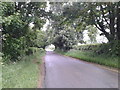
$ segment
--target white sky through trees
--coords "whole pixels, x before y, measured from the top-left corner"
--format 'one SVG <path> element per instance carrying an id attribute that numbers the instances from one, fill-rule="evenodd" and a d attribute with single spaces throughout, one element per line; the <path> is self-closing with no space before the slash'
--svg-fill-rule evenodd
<path id="1" fill-rule="evenodd" d="M 102 35 L 101 37 L 100 35 L 101 31 L 99 29 L 98 31 L 98 35 L 97 33 L 96 40 L 97 42 L 95 43 L 107 43 L 108 41 L 106 37 Z M 86 43 L 90 44 L 90 39 L 87 33 L 88 33 L 86 29 L 83 33 L 83 38 L 84 36 L 83 40 L 87 42 Z M 48 29 L 49 28 L 47 28 L 50 23 L 48 19 L 46 19 L 46 22 L 43 26 L 42 30 L 45 31 Z M 45 6 L 47 6 L 45 10 L 47 11 L 45 12 L 49 12 L 50 8 L 50 6 L 49 1 L 47 1 L 47 5 Z M 109 31 L 109 30 L 108 29 L 108 31 Z"/>
<path id="2" fill-rule="evenodd" d="M 98 30 L 98 35 L 97 33 L 96 40 L 97 42 L 95 43 L 107 43 L 108 41 L 106 37 L 102 35 L 101 37 L 100 35 L 101 31 Z M 83 38 L 84 36 L 83 40 L 87 42 L 89 45 L 90 43 L 90 39 L 87 33 L 88 33 L 86 29 L 83 33 Z"/>

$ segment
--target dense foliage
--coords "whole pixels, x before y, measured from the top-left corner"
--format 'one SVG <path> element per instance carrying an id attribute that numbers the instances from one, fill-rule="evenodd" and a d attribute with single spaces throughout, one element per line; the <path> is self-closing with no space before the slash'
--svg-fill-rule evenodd
<path id="1" fill-rule="evenodd" d="M 44 8 L 45 4 L 43 3 L 27 3 L 23 2 L 15 3 L 11 2 L 11 3 L 4 2 L 0 2 L 0 8 L 1 6 L 0 13 L 0 19 L 2 19 L 2 21 L 0 22 L 2 25 L 1 29 L 2 31 L 2 45 L 3 55 L 3 59 L 5 62 L 12 61 L 20 60 L 22 56 L 29 55 L 33 53 L 34 49 L 34 47 L 38 47 L 40 48 L 44 47 L 45 43 L 44 39 L 39 39 L 40 37 L 44 37 L 45 39 L 45 33 L 42 31 L 40 31 L 41 28 L 44 23 L 44 20 L 41 19 L 43 13 L 39 14 L 37 14 L 44 11 L 40 8 Z M 32 28 L 31 29 L 30 23 L 34 23 L 34 27 Z"/>
<path id="2" fill-rule="evenodd" d="M 109 41 L 110 42 L 114 40 L 119 40 L 119 29 L 120 23 L 119 18 L 120 14 L 119 10 L 120 2 L 113 3 L 115 2 L 105 3 L 94 2 L 92 3 L 73 3 L 72 5 L 68 5 L 68 6 L 64 8 L 63 14 L 67 19 L 68 17 L 68 20 L 73 22 L 74 20 L 79 19 L 80 19 L 80 22 L 78 23 L 82 23 L 85 22 L 87 26 L 88 25 L 93 25 L 95 26 L 102 32 L 101 35 L 105 35 L 105 36 Z M 107 31 L 108 30 L 110 31 Z"/>
<path id="3" fill-rule="evenodd" d="M 90 52 L 86 50 L 87 51 L 75 50 L 71 50 L 65 53 L 64 54 L 64 55 L 69 56 L 82 60 L 89 62 L 95 63 L 101 65 L 108 66 L 112 68 L 114 67 L 115 68 L 120 68 L 119 64 L 118 63 L 119 59 L 118 61 L 118 57 L 110 55 L 102 54 L 98 54 L 91 51 Z"/>
<path id="4" fill-rule="evenodd" d="M 79 45 L 75 45 L 74 44 L 73 49 L 83 51 L 94 52 L 94 54 L 101 55 L 115 56 L 118 56 L 119 52 L 116 50 L 116 46 L 118 46 L 114 44 L 114 47 L 110 47 L 112 46 L 108 43 L 103 43 L 105 44 L 91 44 Z"/>
<path id="5" fill-rule="evenodd" d="M 76 39 L 81 41 L 80 42 L 84 43 L 83 38 L 83 34 L 84 30 L 87 30 L 89 32 L 88 35 L 90 38 L 91 43 L 95 43 L 96 41 L 96 37 L 97 31 L 98 29 L 101 33 L 99 34 L 105 36 L 108 40 L 109 49 L 114 53 L 116 50 L 118 53 L 120 46 L 119 48 L 119 44 L 120 38 L 119 39 L 120 33 L 120 13 L 120 2 L 102 2 L 104 3 L 96 2 L 87 3 L 77 2 L 70 2 L 66 3 L 53 3 L 51 4 L 52 8 L 53 14 L 51 17 L 51 22 L 52 20 L 51 26 L 52 24 L 55 32 L 60 32 L 60 30 L 69 30 L 69 28 L 74 31 L 75 31 L 76 35 L 79 33 L 79 36 L 77 37 L 81 37 L 81 39 L 79 38 Z"/>
<path id="6" fill-rule="evenodd" d="M 71 49 L 73 45 L 77 45 L 79 43 L 84 44 L 82 43 L 87 43 L 84 41 L 83 34 L 86 29 L 88 31 L 88 35 L 91 43 L 96 43 L 96 35 L 98 34 L 97 30 L 101 31 L 101 35 L 103 35 L 109 40 L 107 50 L 109 52 L 115 53 L 119 51 L 120 49 L 120 43 L 119 45 L 120 39 L 120 9 L 120 2 L 99 3 L 99 2 L 86 3 L 78 2 L 66 2 L 68 3 L 53 2 L 49 3 L 50 5 L 50 10 L 46 10 L 46 2 L 13 2 L 9 3 L 5 2 L 0 2 L 0 21 L 2 33 L 1 37 L 3 42 L 2 45 L 4 62 L 8 60 L 13 61 L 20 60 L 20 58 L 24 55 L 28 55 L 32 54 L 35 48 L 46 48 L 44 47 L 50 44 L 53 44 L 58 48 L 64 51 Z M 46 31 L 41 30 L 47 20 L 49 21 L 49 24 Z M 33 24 L 33 27 L 31 27 L 31 24 Z M 103 45 L 103 47 L 106 46 L 107 45 Z"/>

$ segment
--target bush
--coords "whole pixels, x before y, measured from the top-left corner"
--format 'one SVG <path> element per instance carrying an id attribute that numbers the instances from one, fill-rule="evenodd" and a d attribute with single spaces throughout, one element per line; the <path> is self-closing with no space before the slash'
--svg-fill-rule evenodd
<path id="1" fill-rule="evenodd" d="M 41 51 L 39 52 L 43 52 L 46 51 L 42 48 L 37 48 Z"/>
<path id="2" fill-rule="evenodd" d="M 2 35 L 3 36 L 2 43 L 2 48 L 4 55 L 3 57 L 5 62 L 7 62 L 7 60 L 14 61 L 20 60 L 19 59 L 19 58 L 23 53 L 23 49 L 24 51 L 27 46 L 25 46 L 26 42 L 25 34 L 26 35 L 28 31 L 28 29 L 27 24 L 21 20 L 21 18 L 19 14 L 17 13 L 14 14 L 7 17 L 5 17 L 3 18 L 2 27 L 3 28 L 2 31 L 3 32 Z"/>
<path id="3" fill-rule="evenodd" d="M 113 55 L 113 56 L 115 55 L 115 56 L 118 55 L 118 50 L 119 50 L 118 48 L 120 47 L 118 45 L 116 42 L 112 43 L 113 45 L 111 45 L 111 43 L 104 43 L 104 44 L 86 44 L 86 45 L 79 45 L 79 46 L 76 45 L 75 46 L 73 46 L 73 49 L 75 49 L 75 50 L 80 50 L 80 51 L 91 51 L 97 54 L 107 54 L 107 55 Z M 118 50 L 117 49 L 118 49 Z"/>
<path id="4" fill-rule="evenodd" d="M 39 51 L 42 52 L 44 52 L 44 49 L 42 48 L 33 47 L 29 47 L 26 52 L 26 56 L 27 55 L 33 54 Z"/>
<path id="5" fill-rule="evenodd" d="M 64 55 L 69 56 L 82 60 L 89 62 L 95 63 L 107 66 L 116 68 L 120 68 L 120 66 L 118 64 L 118 57 L 114 57 L 110 56 L 109 57 L 106 55 L 97 55 L 92 52 L 86 51 L 75 50 L 71 50 L 65 53 L 63 53 Z"/>
<path id="6" fill-rule="evenodd" d="M 93 50 L 94 50 L 100 47 L 102 45 L 100 44 L 87 44 L 85 45 L 81 45 L 77 46 L 77 45 L 72 47 L 75 48 L 73 49 L 85 51 L 88 50 L 86 51 Z"/>

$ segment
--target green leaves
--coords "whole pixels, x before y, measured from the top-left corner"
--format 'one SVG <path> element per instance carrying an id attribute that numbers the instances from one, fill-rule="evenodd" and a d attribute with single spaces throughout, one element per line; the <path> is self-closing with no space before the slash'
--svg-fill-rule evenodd
<path id="1" fill-rule="evenodd" d="M 68 49 L 73 48 L 71 47 L 77 43 L 75 32 L 71 30 L 62 30 L 58 32 L 59 33 L 55 35 L 53 42 L 54 45 L 60 49 L 65 50 L 70 50 Z"/>
<path id="2" fill-rule="evenodd" d="M 19 38 L 24 35 L 27 31 L 28 30 L 24 27 L 26 27 L 26 23 L 22 21 L 20 17 L 17 15 L 15 14 L 4 18 L 3 25 L 3 34 L 8 34 L 12 37 L 15 38 Z"/>
<path id="3" fill-rule="evenodd" d="M 13 14 L 14 14 L 15 10 L 15 4 L 11 2 L 10 3 L 4 2 L 0 2 L 0 16 L 9 16 Z"/>
<path id="4" fill-rule="evenodd" d="M 43 21 L 40 17 L 40 12 L 44 5 L 43 3 L 32 3 L 34 2 L 26 3 L 22 2 L 14 3 L 1 3 L 0 1 L 0 15 L 1 13 L 0 19 L 2 19 L 2 21 L 0 22 L 2 25 L 2 43 L 3 55 L 4 53 L 3 58 L 4 62 L 13 61 L 21 60 L 22 57 L 27 54 L 28 55 L 32 54 L 32 53 L 28 51 L 32 50 L 34 50 L 30 48 L 33 47 L 43 47 L 44 45 L 44 43 L 43 44 L 37 42 L 43 42 L 45 41 L 42 41 L 44 37 L 43 36 L 44 33 L 40 32 L 37 32 L 36 29 L 41 29 L 42 26 L 44 22 Z M 31 23 L 32 21 L 35 25 L 34 24 L 34 28 L 30 29 L 29 27 L 29 23 Z M 37 34 L 39 34 L 42 33 L 42 35 L 40 36 Z M 39 41 L 35 40 L 37 39 L 41 41 Z M 39 12 L 39 15 L 36 14 Z M 39 36 L 39 38 L 37 37 Z"/>

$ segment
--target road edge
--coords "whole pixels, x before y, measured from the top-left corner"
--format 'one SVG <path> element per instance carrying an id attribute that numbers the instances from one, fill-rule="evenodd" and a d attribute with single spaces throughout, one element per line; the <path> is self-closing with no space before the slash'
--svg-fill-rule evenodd
<path id="1" fill-rule="evenodd" d="M 105 69 L 108 70 L 115 72 L 120 73 L 120 70 L 118 68 L 108 67 L 110 66 L 101 65 L 96 63 L 88 62 L 84 60 L 79 59 L 71 56 L 67 56 L 62 54 L 60 54 L 56 52 L 53 52 L 61 56 L 66 56 L 64 57 L 72 58 L 76 60 L 80 60 L 86 63 L 88 63 L 93 64 L 97 66 Z"/>
<path id="2" fill-rule="evenodd" d="M 43 88 L 44 86 L 45 73 L 45 56 L 43 56 L 42 59 L 41 64 L 39 66 L 39 71 L 40 69 L 38 82 L 37 88 Z"/>

